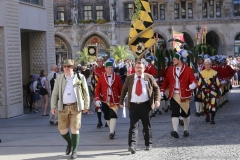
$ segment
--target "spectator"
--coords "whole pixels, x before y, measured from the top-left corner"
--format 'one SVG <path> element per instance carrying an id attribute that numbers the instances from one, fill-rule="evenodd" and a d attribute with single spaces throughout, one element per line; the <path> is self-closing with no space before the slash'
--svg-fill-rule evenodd
<path id="1" fill-rule="evenodd" d="M 38 81 L 38 76 L 35 74 L 33 74 L 32 77 L 33 82 L 31 83 L 30 87 L 32 94 L 32 99 L 34 111 L 34 113 L 38 113 L 37 106 L 39 100 L 41 100 L 39 92 L 41 91 L 36 88 Z"/>
<path id="2" fill-rule="evenodd" d="M 59 67 L 56 65 L 52 65 L 51 68 L 51 72 L 48 74 L 47 79 L 49 83 L 49 90 L 51 90 L 51 94 L 52 93 L 54 85 L 54 84 L 50 82 L 53 80 L 55 80 L 52 82 L 55 82 L 56 77 L 59 75 Z M 57 112 L 54 116 L 51 112 L 51 109 L 50 111 L 50 115 L 49 124 L 52 125 L 57 125 L 58 123 L 58 116 Z"/>
<path id="3" fill-rule="evenodd" d="M 47 73 L 45 70 L 41 70 L 40 73 L 40 79 L 42 87 L 40 90 L 40 93 L 42 97 L 42 116 L 50 116 L 46 113 L 47 105 L 48 107 L 48 102 L 50 95 L 48 82 L 46 77 Z"/>

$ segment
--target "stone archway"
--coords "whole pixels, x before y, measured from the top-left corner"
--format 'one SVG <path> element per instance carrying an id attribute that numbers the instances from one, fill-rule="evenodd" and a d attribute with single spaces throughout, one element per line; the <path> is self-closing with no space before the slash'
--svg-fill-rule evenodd
<path id="1" fill-rule="evenodd" d="M 239 57 L 240 53 L 240 33 L 238 33 L 235 38 L 234 41 L 234 55 L 238 55 Z"/>
<path id="2" fill-rule="evenodd" d="M 96 34 L 91 34 L 93 35 L 88 36 L 83 43 L 83 45 L 81 47 L 82 49 L 90 45 L 97 45 L 98 49 L 98 55 L 106 57 L 110 57 L 110 55 L 106 50 L 110 47 L 105 39 L 100 36 Z"/>
<path id="3" fill-rule="evenodd" d="M 206 38 L 206 43 L 210 45 L 214 48 L 216 49 L 218 55 L 221 55 L 222 53 L 222 49 L 221 40 L 217 34 L 215 33 L 217 32 L 211 31 L 207 33 Z"/>
<path id="4" fill-rule="evenodd" d="M 63 38 L 61 36 L 55 35 L 55 50 L 56 60 L 56 64 L 59 65 L 66 59 L 72 59 L 72 50 L 70 44 Z"/>
<path id="5" fill-rule="evenodd" d="M 195 47 L 194 46 L 194 42 L 189 34 L 190 33 L 185 32 L 181 32 L 183 33 L 185 43 L 191 48 Z"/>

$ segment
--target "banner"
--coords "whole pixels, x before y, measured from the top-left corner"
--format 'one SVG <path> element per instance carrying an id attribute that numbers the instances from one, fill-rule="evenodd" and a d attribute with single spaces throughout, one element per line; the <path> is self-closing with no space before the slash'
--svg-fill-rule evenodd
<path id="1" fill-rule="evenodd" d="M 184 38 L 184 34 L 180 32 L 175 31 L 172 26 L 172 33 L 173 39 L 177 39 L 182 41 L 185 42 Z M 178 52 L 181 50 L 181 45 L 183 45 L 179 42 L 173 41 L 173 50 L 175 47 Z"/>
<path id="2" fill-rule="evenodd" d="M 154 23 L 152 18 L 150 5 L 148 1 L 149 0 L 134 0 L 134 10 L 132 18 L 130 31 L 129 38 L 129 48 L 134 52 L 136 57 L 139 58 L 143 57 L 146 51 L 154 45 L 155 43 L 153 28 L 152 28 Z"/>

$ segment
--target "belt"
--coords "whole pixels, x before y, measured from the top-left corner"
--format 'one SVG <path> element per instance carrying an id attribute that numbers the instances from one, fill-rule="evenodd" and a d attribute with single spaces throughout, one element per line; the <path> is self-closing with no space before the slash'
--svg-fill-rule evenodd
<path id="1" fill-rule="evenodd" d="M 180 90 L 178 88 L 174 88 L 174 90 Z"/>
<path id="2" fill-rule="evenodd" d="M 78 103 L 77 102 L 73 103 L 63 104 L 63 106 L 67 106 L 76 105 Z"/>
<path id="3" fill-rule="evenodd" d="M 146 102 L 129 102 L 131 103 L 138 104 L 142 104 L 147 102 L 149 101 L 144 101 Z"/>

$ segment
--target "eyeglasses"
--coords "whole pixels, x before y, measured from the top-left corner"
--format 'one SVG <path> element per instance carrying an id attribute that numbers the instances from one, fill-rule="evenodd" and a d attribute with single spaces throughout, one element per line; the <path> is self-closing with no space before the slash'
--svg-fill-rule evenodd
<path id="1" fill-rule="evenodd" d="M 64 68 L 70 68 L 72 66 L 64 66 Z"/>

